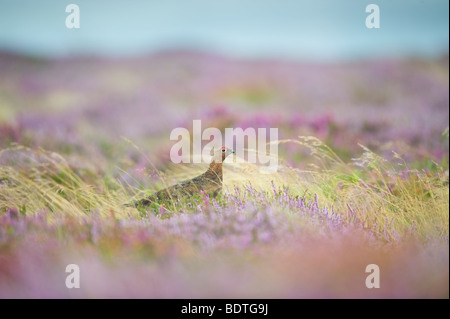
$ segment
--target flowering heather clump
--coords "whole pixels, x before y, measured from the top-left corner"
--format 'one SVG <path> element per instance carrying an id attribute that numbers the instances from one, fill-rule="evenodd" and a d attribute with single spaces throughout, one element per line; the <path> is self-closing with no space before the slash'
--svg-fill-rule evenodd
<path id="1" fill-rule="evenodd" d="M 448 298 L 449 262 L 448 87 L 448 57 L 438 61 L 371 61 L 338 65 L 324 65 L 282 61 L 242 61 L 207 55 L 173 53 L 113 61 L 99 59 L 32 60 L 3 54 L 0 58 L 0 297 L 59 297 L 252 298 L 347 297 L 370 298 Z M 183 180 L 189 179 L 205 171 L 202 165 L 174 165 L 168 161 L 170 129 L 179 126 L 190 128 L 193 119 L 201 119 L 203 127 L 279 127 L 279 168 L 276 173 L 259 174 L 259 166 L 243 162 L 231 162 L 223 166 L 224 186 L 217 198 L 205 192 L 168 204 L 158 203 L 140 210 L 123 205 Z M 378 264 L 381 274 L 381 288 L 369 290 L 365 284 L 368 264 Z M 66 289 L 65 282 L 69 263 L 80 266 L 80 289 Z"/>
<path id="2" fill-rule="evenodd" d="M 448 278 L 448 246 L 436 242 L 425 245 L 415 242 L 391 243 L 387 246 L 351 219 L 346 222 L 338 215 L 327 215 L 314 198 L 308 203 L 302 200 L 293 203 L 281 192 L 278 198 L 269 199 L 261 193 L 244 200 L 241 195 L 248 196 L 253 191 L 250 187 L 246 195 L 234 192 L 219 207 L 200 205 L 201 213 L 196 208 L 175 214 L 168 219 L 158 214 L 140 218 L 120 219 L 112 216 L 69 217 L 63 214 L 44 211 L 24 216 L 12 210 L 2 216 L 0 232 L 0 248 L 2 259 L 0 277 L 1 297 L 204 297 L 416 297 L 445 297 L 449 287 L 441 279 Z M 383 282 L 389 289 L 370 292 L 364 285 L 364 269 L 367 262 L 377 263 L 383 270 Z M 65 265 L 76 262 L 83 271 L 80 289 L 76 291 L 63 288 Z M 409 263 L 414 263 L 414 271 L 405 271 Z M 236 204 L 236 196 L 243 201 Z"/>
<path id="3" fill-rule="evenodd" d="M 388 171 L 379 157 L 367 150 L 354 167 L 331 158 L 336 155 L 316 138 L 303 138 L 303 145 L 309 145 L 318 158 L 326 159 L 336 172 L 329 169 L 312 172 L 290 171 L 289 176 L 309 180 L 306 184 L 311 190 L 303 189 L 301 183 L 280 186 L 270 181 L 266 188 L 256 188 L 250 183 L 228 188 L 220 197 L 212 198 L 204 192 L 192 200 L 178 201 L 171 207 L 161 206 L 141 213 L 120 204 L 116 198 L 125 194 L 122 188 L 105 190 L 87 185 L 66 167 L 63 158 L 23 148 L 10 151 L 22 150 L 25 167 L 9 161 L 5 152 L 3 159 L 9 175 L 2 175 L 2 206 L 4 210 L 0 218 L 0 256 L 2 260 L 0 273 L 1 297 L 251 297 L 446 297 L 448 293 L 448 197 L 448 186 L 439 178 L 418 172 Z M 364 285 L 365 265 L 375 263 L 383 269 L 384 290 L 370 291 Z M 65 265 L 78 264 L 83 270 L 82 289 L 75 291 L 62 287 Z M 63 177 L 67 181 L 55 180 L 50 172 L 22 179 L 19 171 L 28 168 L 30 155 L 35 161 L 33 165 L 37 169 L 42 161 L 50 171 L 65 169 Z M 10 198 L 15 198 L 27 186 L 27 197 L 35 201 L 34 205 L 26 204 L 16 208 Z M 386 183 L 393 180 L 398 193 L 387 194 L 384 187 L 394 189 Z M 410 206 L 428 205 L 429 211 L 414 211 Z M 50 194 L 56 186 L 60 193 Z M 413 263 L 414 271 L 405 272 Z M 69 184 L 70 180 L 78 180 L 76 185 Z M 414 187 L 413 191 L 409 189 L 412 180 Z M 43 190 L 48 198 L 41 198 Z M 407 209 L 399 214 L 396 209 Z M 357 177 L 366 173 L 368 178 Z"/>

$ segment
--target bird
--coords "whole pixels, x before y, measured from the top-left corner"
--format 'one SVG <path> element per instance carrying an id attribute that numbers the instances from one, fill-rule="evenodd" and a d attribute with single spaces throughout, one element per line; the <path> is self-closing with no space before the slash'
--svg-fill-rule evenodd
<path id="1" fill-rule="evenodd" d="M 235 151 L 225 146 L 213 151 L 213 155 L 209 167 L 203 174 L 188 180 L 183 181 L 164 189 L 160 190 L 153 194 L 147 197 L 124 205 L 128 207 L 135 207 L 137 208 L 149 206 L 153 203 L 159 204 L 159 202 L 172 203 L 178 199 L 195 196 L 197 194 L 205 193 L 212 194 L 213 198 L 218 195 L 222 188 L 223 182 L 222 164 L 226 157 L 232 154 L 235 154 Z"/>

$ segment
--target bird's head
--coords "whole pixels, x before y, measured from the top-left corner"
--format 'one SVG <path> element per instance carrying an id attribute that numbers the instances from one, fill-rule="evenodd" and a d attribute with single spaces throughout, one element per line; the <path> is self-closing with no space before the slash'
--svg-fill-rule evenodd
<path id="1" fill-rule="evenodd" d="M 228 155 L 233 154 L 235 154 L 235 151 L 229 148 L 225 147 L 221 147 L 221 148 L 212 150 L 212 161 L 216 163 L 222 163 Z"/>

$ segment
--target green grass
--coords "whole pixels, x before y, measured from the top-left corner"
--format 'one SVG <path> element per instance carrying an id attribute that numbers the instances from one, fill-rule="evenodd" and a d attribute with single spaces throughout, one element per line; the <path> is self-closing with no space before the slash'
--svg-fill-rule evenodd
<path id="1" fill-rule="evenodd" d="M 448 169 L 435 162 L 431 171 L 412 170 L 397 155 L 396 162 L 389 162 L 362 146 L 362 156 L 350 162 L 345 162 L 330 148 L 314 137 L 300 137 L 299 139 L 280 141 L 280 143 L 297 143 L 301 147 L 308 147 L 316 161 L 308 171 L 282 166 L 276 174 L 257 174 L 257 166 L 249 164 L 224 163 L 225 190 L 231 192 L 236 187 L 242 187 L 250 183 L 255 189 L 265 191 L 269 199 L 272 195 L 271 181 L 278 187 L 286 186 L 291 194 L 301 196 L 307 194 L 317 197 L 322 206 L 330 208 L 348 218 L 349 211 L 355 213 L 357 218 L 363 222 L 366 228 L 392 239 L 398 236 L 412 235 L 423 241 L 433 238 L 448 239 L 449 225 L 449 202 Z M 93 213 L 105 216 L 113 214 L 120 218 L 137 217 L 141 215 L 135 208 L 125 208 L 123 204 L 148 195 L 157 188 L 169 185 L 174 181 L 192 177 L 202 172 L 205 167 L 179 167 L 175 165 L 169 166 L 167 171 L 158 173 L 160 179 L 159 186 L 149 190 L 122 184 L 117 178 L 71 167 L 63 157 L 58 154 L 40 149 L 32 149 L 21 146 L 15 146 L 0 152 L 0 158 L 7 162 L 0 167 L 1 192 L 0 199 L 0 212 L 5 213 L 8 208 L 14 208 L 25 214 L 31 214 L 43 210 L 75 216 L 88 216 Z M 177 213 L 177 208 L 166 207 L 172 213 Z M 155 205 L 153 209 L 157 215 L 158 211 Z"/>

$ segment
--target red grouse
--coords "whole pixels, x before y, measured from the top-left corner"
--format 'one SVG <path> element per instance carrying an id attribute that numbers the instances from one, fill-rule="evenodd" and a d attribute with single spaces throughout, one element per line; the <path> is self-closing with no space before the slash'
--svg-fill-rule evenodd
<path id="1" fill-rule="evenodd" d="M 234 151 L 226 147 L 222 147 L 214 152 L 209 168 L 206 172 L 192 179 L 184 181 L 159 191 L 153 194 L 148 197 L 126 205 L 127 206 L 142 207 L 151 205 L 152 203 L 165 202 L 173 202 L 181 198 L 188 197 L 198 194 L 202 191 L 211 194 L 214 198 L 221 191 L 223 182 L 222 163 L 228 155 L 236 153 Z"/>

